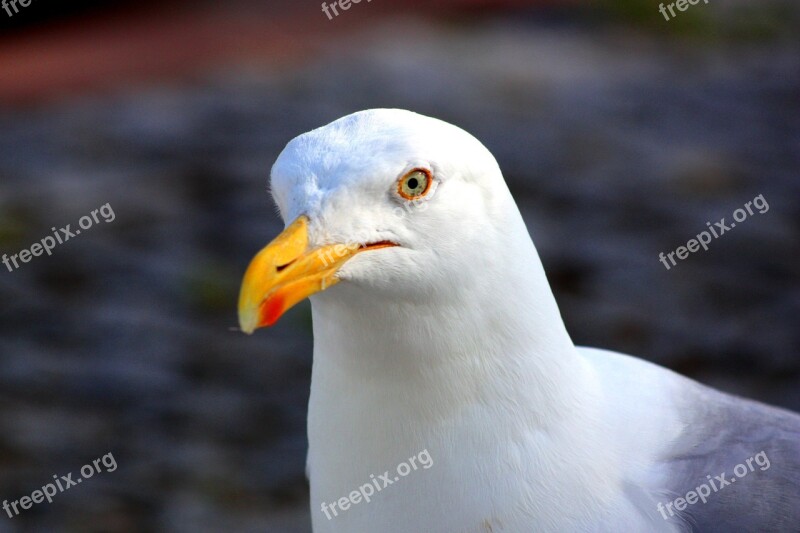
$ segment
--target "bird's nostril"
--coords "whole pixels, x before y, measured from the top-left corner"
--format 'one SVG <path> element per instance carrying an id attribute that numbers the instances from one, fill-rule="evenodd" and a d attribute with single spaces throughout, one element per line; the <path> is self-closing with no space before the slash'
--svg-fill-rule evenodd
<path id="1" fill-rule="evenodd" d="M 276 268 L 277 272 L 279 273 L 281 272 L 295 262 L 294 260 L 290 261 L 290 262 L 283 265 L 278 265 Z"/>

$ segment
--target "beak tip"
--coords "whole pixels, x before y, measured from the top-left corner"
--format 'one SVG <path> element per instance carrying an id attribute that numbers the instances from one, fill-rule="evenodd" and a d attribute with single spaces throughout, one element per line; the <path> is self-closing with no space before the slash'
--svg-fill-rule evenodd
<path id="1" fill-rule="evenodd" d="M 285 299 L 279 296 L 274 296 L 267 299 L 259 305 L 256 309 L 246 308 L 240 310 L 239 315 L 239 322 L 241 331 L 248 335 L 252 335 L 257 329 L 274 325 L 279 319 L 285 311 Z"/>
<path id="2" fill-rule="evenodd" d="M 244 333 L 251 336 L 258 327 L 257 318 L 250 313 L 239 313 L 239 320 L 240 330 Z"/>

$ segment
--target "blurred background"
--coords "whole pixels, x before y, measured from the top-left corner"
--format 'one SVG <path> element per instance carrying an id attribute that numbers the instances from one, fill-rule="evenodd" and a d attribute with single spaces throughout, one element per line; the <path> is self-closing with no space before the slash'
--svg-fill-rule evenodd
<path id="1" fill-rule="evenodd" d="M 329 20 L 317 0 L 106 2 L 34 0 L 11 17 L 0 9 L 0 252 L 14 254 L 109 202 L 116 216 L 11 272 L 0 264 L 0 500 L 16 500 L 110 451 L 119 467 L 103 473 L 11 519 L 0 511 L 0 532 L 311 531 L 304 463 L 312 340 L 308 303 L 289 312 L 276 327 L 248 337 L 235 330 L 239 281 L 251 257 L 282 228 L 267 192 L 268 169 L 290 138 L 356 110 L 374 107 L 404 107 L 457 124 L 475 135 L 495 154 L 515 195 L 544 262 L 569 330 L 577 343 L 633 353 L 728 391 L 800 411 L 800 6 L 793 0 L 709 0 L 665 21 L 655 0 L 561 1 L 365 0 Z M 668 271 L 657 254 L 671 251 L 761 193 L 770 206 Z"/>

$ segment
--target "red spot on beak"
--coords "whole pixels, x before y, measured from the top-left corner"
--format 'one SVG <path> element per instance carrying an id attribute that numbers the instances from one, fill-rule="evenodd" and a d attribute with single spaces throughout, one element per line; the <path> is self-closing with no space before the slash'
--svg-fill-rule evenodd
<path id="1" fill-rule="evenodd" d="M 261 324 L 263 325 L 272 326 L 280 317 L 283 314 L 285 301 L 283 297 L 275 295 L 264 302 L 261 307 Z"/>

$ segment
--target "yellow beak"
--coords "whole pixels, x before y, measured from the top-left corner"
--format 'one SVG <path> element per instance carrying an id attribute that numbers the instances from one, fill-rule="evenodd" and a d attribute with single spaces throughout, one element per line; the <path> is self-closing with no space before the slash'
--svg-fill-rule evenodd
<path id="1" fill-rule="evenodd" d="M 369 246 L 354 244 L 335 244 L 308 250 L 308 218 L 304 215 L 299 217 L 253 258 L 245 274 L 240 294 L 238 309 L 241 330 L 249 334 L 261 327 L 273 325 L 287 310 L 312 294 L 322 291 L 339 282 L 336 273 L 342 264 L 361 251 L 395 245 L 384 241 Z"/>

